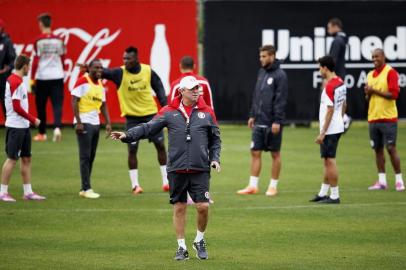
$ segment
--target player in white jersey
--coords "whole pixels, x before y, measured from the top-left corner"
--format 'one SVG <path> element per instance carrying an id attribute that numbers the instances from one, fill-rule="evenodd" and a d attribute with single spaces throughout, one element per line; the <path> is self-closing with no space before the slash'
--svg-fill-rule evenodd
<path id="1" fill-rule="evenodd" d="M 14 168 L 19 158 L 21 158 L 20 170 L 23 182 L 24 195 L 22 199 L 29 200 L 43 200 L 46 198 L 33 192 L 31 185 L 31 137 L 29 128 L 30 122 L 36 126 L 40 125 L 40 120 L 36 118 L 28 113 L 28 93 L 23 82 L 23 77 L 28 74 L 30 60 L 28 56 L 24 55 L 19 55 L 15 62 L 15 67 L 16 71 L 7 79 L 5 95 L 6 117 L 5 125 L 7 129 L 6 134 L 6 150 L 7 158 L 2 167 L 0 194 L 0 201 L 11 202 L 17 201 L 8 193 L 8 185 Z"/>
<path id="2" fill-rule="evenodd" d="M 324 56 L 318 60 L 320 68 L 319 68 L 321 76 L 327 81 L 326 85 L 322 92 L 321 97 L 319 113 L 320 133 L 316 138 L 315 142 L 320 145 L 320 151 L 321 157 L 324 161 L 324 180 L 321 186 L 320 192 L 310 202 L 330 203 L 340 203 L 338 184 L 338 175 L 336 163 L 336 152 L 339 140 L 341 135 L 344 131 L 344 126 L 343 117 L 346 107 L 346 87 L 342 79 L 335 74 L 335 64 L 334 59 L 330 56 Z M 330 196 L 327 195 L 330 188 Z"/>
<path id="3" fill-rule="evenodd" d="M 63 40 L 59 37 L 53 34 L 51 28 L 51 16 L 45 13 L 38 16 L 39 27 L 42 34 L 38 37 L 34 43 L 34 49 L 35 53 L 31 73 L 31 81 L 33 92 L 35 92 L 35 98 L 37 114 L 41 122 L 39 129 L 39 133 L 34 137 L 34 141 L 47 141 L 46 128 L 46 110 L 48 98 L 50 99 L 53 107 L 54 127 L 53 141 L 58 142 L 62 139 L 61 128 L 62 111 L 64 92 L 64 62 L 65 48 Z"/>

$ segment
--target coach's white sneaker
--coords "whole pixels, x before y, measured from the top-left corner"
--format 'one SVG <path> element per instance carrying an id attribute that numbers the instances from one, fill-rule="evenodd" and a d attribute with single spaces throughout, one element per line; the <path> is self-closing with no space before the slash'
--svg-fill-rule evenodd
<path id="1" fill-rule="evenodd" d="M 53 132 L 53 142 L 60 142 L 62 138 L 62 134 L 60 128 L 55 128 Z"/>

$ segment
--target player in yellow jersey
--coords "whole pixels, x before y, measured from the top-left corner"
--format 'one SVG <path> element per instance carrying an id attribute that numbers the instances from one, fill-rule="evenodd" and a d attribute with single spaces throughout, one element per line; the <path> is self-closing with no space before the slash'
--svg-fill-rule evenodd
<path id="1" fill-rule="evenodd" d="M 373 185 L 369 187 L 369 190 L 377 190 L 386 189 L 387 185 L 385 169 L 385 165 L 384 146 L 386 146 L 395 174 L 395 187 L 397 191 L 405 191 L 404 183 L 402 178 L 400 160 L 396 147 L 397 128 L 398 114 L 396 104 L 396 100 L 399 94 L 399 75 L 390 65 L 386 64 L 384 51 L 381 49 L 375 49 L 372 54 L 372 60 L 374 64 L 374 70 L 370 71 L 367 76 L 367 84 L 364 89 L 366 97 L 369 103 L 368 112 L 369 131 L 371 147 L 375 150 L 378 173 L 378 181 Z"/>
<path id="2" fill-rule="evenodd" d="M 113 81 L 117 87 L 121 112 L 121 116 L 126 118 L 126 130 L 151 120 L 158 111 L 155 101 L 152 95 L 152 90 L 156 93 L 157 99 L 162 107 L 167 105 L 167 101 L 164 87 L 158 75 L 152 70 L 150 66 L 139 62 L 138 57 L 138 50 L 134 47 L 128 47 L 125 51 L 123 57 L 124 65 L 120 67 L 111 69 L 104 69 L 101 77 Z M 163 191 L 169 191 L 166 168 L 167 159 L 163 133 L 162 131 L 149 137 L 149 141 L 154 143 L 158 157 L 162 179 L 162 187 Z M 138 165 L 137 154 L 139 141 L 132 144 L 128 144 L 128 164 L 133 193 L 135 195 L 143 192 L 138 179 Z"/>
<path id="3" fill-rule="evenodd" d="M 72 100 L 72 106 L 74 114 L 74 120 L 79 148 L 80 170 L 82 186 L 79 195 L 84 198 L 95 199 L 101 195 L 95 193 L 91 187 L 90 180 L 93 164 L 95 158 L 99 137 L 100 122 L 99 113 L 102 113 L 106 122 L 106 134 L 109 135 L 111 131 L 110 118 L 108 113 L 105 94 L 105 90 L 100 79 L 103 68 L 100 60 L 96 59 L 89 63 L 88 73 L 83 76 L 77 81 L 75 87 L 71 90 Z"/>

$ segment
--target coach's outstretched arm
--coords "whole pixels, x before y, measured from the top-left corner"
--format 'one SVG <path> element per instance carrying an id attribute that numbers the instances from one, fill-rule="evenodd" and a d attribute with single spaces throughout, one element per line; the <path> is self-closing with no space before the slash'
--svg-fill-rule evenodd
<path id="1" fill-rule="evenodd" d="M 151 134 L 155 134 L 162 130 L 167 124 L 166 120 L 164 115 L 158 113 L 151 121 L 142 124 L 130 129 L 126 132 L 112 131 L 110 137 L 114 140 L 120 140 L 125 143 L 131 143 L 143 139 L 147 138 Z"/>

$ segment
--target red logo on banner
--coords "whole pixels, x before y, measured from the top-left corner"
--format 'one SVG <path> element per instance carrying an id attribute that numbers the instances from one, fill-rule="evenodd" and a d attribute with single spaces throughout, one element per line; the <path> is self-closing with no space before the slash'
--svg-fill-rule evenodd
<path id="1" fill-rule="evenodd" d="M 152 68 L 160 77 L 168 94 L 170 82 L 179 76 L 179 61 L 183 55 L 191 55 L 197 62 L 197 34 L 196 5 L 195 1 L 157 1 L 103 2 L 94 0 L 84 1 L 72 1 L 65 5 L 55 0 L 42 0 L 27 3 L 19 0 L 6 0 L 1 3 L 2 18 L 6 23 L 6 31 L 11 37 L 16 49 L 17 54 L 22 53 L 31 55 L 33 48 L 33 42 L 40 33 L 38 27 L 37 16 L 44 12 L 51 13 L 52 19 L 53 33 L 63 38 L 67 51 L 65 59 L 65 91 L 63 115 L 63 123 L 71 124 L 73 120 L 69 90 L 73 88 L 78 78 L 80 70 L 75 63 L 86 63 L 95 58 L 101 59 L 104 67 L 118 67 L 123 65 L 122 57 L 125 49 L 129 46 L 134 46 L 138 48 L 140 62 L 150 64 Z M 112 82 L 106 82 L 107 101 L 112 122 L 125 122 L 120 116 L 120 111 L 115 86 Z M 47 108 L 47 121 L 49 125 L 53 123 L 51 106 L 50 101 Z M 30 94 L 30 112 L 36 115 L 34 97 Z M 24 17 L 24 24 L 15 16 L 17 12 Z M 25 79 L 28 86 L 28 77 Z M 5 121 L 0 118 L 1 124 Z"/>

